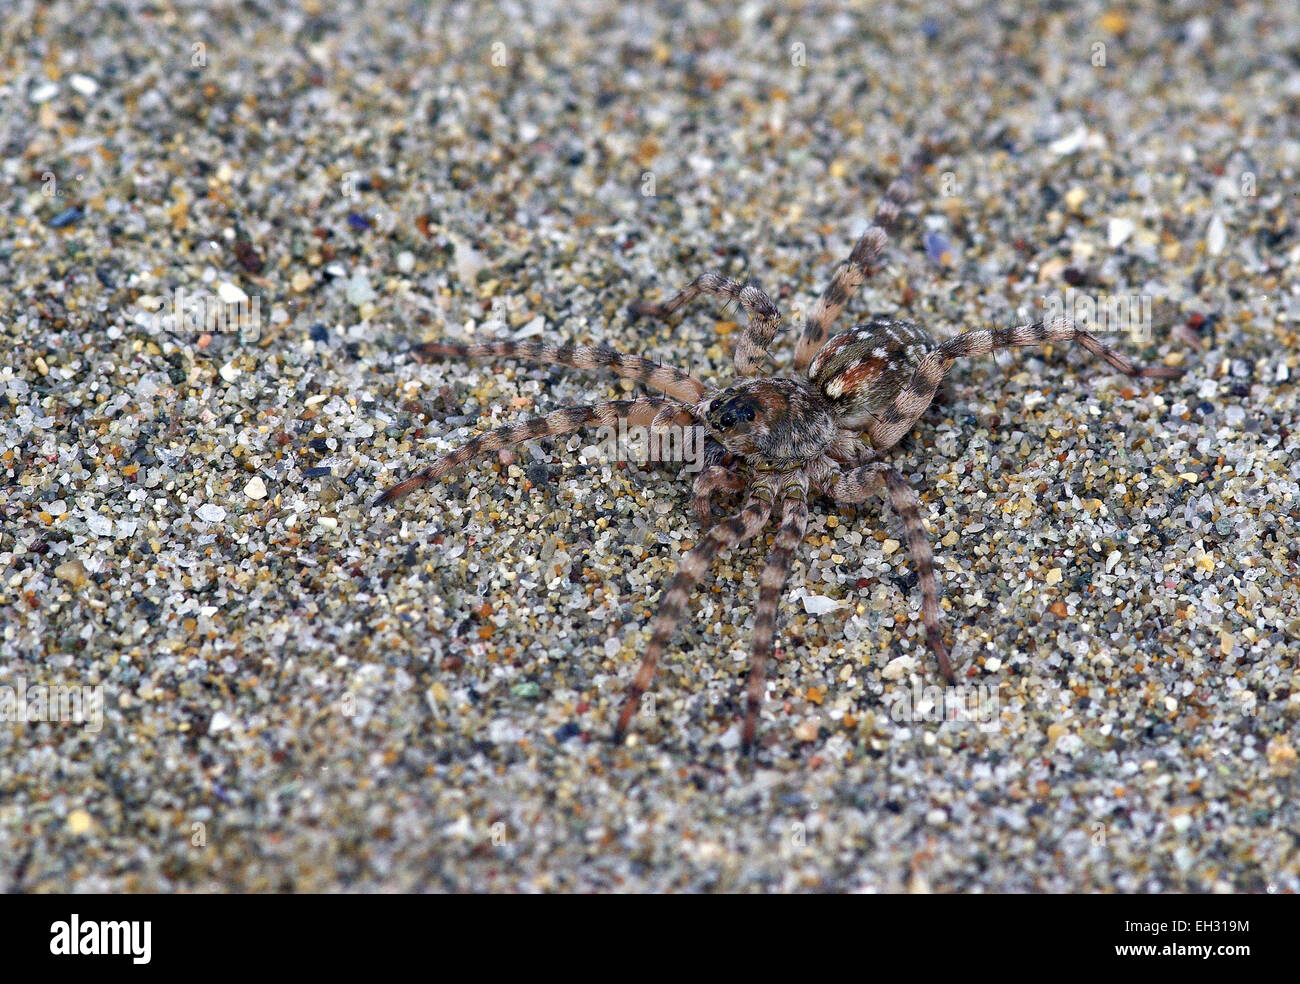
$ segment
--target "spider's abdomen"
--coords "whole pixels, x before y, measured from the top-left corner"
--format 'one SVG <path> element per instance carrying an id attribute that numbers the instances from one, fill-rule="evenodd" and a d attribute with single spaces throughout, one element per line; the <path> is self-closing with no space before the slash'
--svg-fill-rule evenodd
<path id="1" fill-rule="evenodd" d="M 912 376 L 920 362 L 937 344 L 929 333 L 913 323 L 876 316 L 870 321 L 836 335 L 821 348 L 809 366 L 808 376 L 838 414 L 841 425 L 853 429 L 863 429 L 878 412 L 889 405 Z"/>

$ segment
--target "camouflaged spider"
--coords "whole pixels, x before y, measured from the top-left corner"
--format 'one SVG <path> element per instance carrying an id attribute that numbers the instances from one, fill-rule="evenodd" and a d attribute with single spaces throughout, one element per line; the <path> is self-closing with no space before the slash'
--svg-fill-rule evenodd
<path id="1" fill-rule="evenodd" d="M 913 427 L 955 359 L 1050 342 L 1076 342 L 1130 377 L 1175 378 L 1182 369 L 1138 366 L 1068 320 L 965 332 L 941 343 L 918 325 L 879 316 L 826 340 L 849 297 L 878 266 L 887 238 L 911 192 L 907 180 L 898 179 L 889 186 L 872 222 L 837 270 L 802 328 L 791 375 L 760 376 L 782 322 L 775 304 L 761 289 L 709 273 L 698 278 L 665 303 L 636 305 L 633 313 L 666 318 L 703 292 L 738 302 L 750 318 L 734 352 L 734 370 L 745 379 L 718 391 L 681 370 L 609 348 L 540 342 L 428 343 L 414 348 L 420 357 L 508 357 L 585 369 L 607 369 L 660 390 L 667 395 L 570 408 L 485 433 L 378 496 L 375 506 L 391 502 L 451 471 L 475 455 L 540 437 L 566 434 L 590 425 L 698 423 L 706 429 L 705 466 L 693 481 L 694 513 L 707 534 L 682 557 L 677 575 L 662 600 L 643 659 L 627 690 L 613 738 L 622 741 L 695 585 L 720 552 L 758 535 L 775 513 L 781 517 L 773 548 L 761 574 L 742 738 L 745 749 L 752 747 L 782 587 L 806 528 L 810 492 L 852 505 L 883 489 L 901 519 L 919 581 L 925 637 L 946 680 L 954 679 L 942 626 L 933 560 L 915 493 L 895 467 L 879 459 Z M 721 492 L 745 492 L 740 510 L 714 525 L 713 498 Z"/>

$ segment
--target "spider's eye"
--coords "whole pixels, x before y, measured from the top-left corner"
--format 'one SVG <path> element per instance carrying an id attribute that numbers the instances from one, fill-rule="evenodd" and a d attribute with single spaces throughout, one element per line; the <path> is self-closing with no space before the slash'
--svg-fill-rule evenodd
<path id="1" fill-rule="evenodd" d="M 727 402 L 718 408 L 712 416 L 715 427 L 723 431 L 732 429 L 738 425 L 750 422 L 754 420 L 756 413 L 754 405 L 748 400 L 741 398 L 735 398 Z"/>

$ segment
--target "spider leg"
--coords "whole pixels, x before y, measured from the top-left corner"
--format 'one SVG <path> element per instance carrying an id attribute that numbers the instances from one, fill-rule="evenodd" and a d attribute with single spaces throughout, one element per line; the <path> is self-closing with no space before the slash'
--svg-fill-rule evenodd
<path id="1" fill-rule="evenodd" d="M 658 660 L 670 640 L 695 585 L 708 570 L 716 556 L 722 551 L 756 535 L 766 523 L 773 509 L 769 498 L 755 490 L 739 512 L 710 528 L 704 539 L 682 557 L 678 572 L 660 603 L 659 612 L 653 623 L 650 641 L 635 676 L 626 689 L 624 703 L 613 735 L 615 743 L 621 743 L 638 709 L 640 699 L 652 682 Z"/>
<path id="2" fill-rule="evenodd" d="M 680 409 L 672 405 L 667 405 L 656 412 L 649 425 L 651 433 L 658 434 L 665 429 L 671 427 Z"/>
<path id="3" fill-rule="evenodd" d="M 895 226 L 902 208 L 912 196 L 912 187 L 905 178 L 897 178 L 889 185 L 878 207 L 873 220 L 854 246 L 848 258 L 838 266 L 803 327 L 795 356 L 794 369 L 803 371 L 829 336 L 831 327 L 852 295 L 875 270 L 887 242 L 889 233 Z"/>
<path id="4" fill-rule="evenodd" d="M 593 405 L 567 408 L 489 431 L 437 459 L 433 464 L 390 488 L 375 499 L 372 505 L 376 507 L 394 501 L 427 484 L 440 478 L 480 453 L 498 450 L 533 439 L 561 435 L 595 424 L 614 428 L 621 419 L 632 425 L 645 425 L 664 407 L 674 407 L 681 414 L 690 413 L 687 407 L 659 397 L 644 397 L 636 400 L 607 402 Z"/>
<path id="5" fill-rule="evenodd" d="M 735 492 L 744 488 L 746 484 L 745 478 L 733 470 L 721 465 L 712 465 L 700 470 L 693 483 L 693 510 L 700 527 L 707 527 L 712 520 L 712 498 L 719 491 Z"/>
<path id="6" fill-rule="evenodd" d="M 834 476 L 827 484 L 826 491 L 835 501 L 851 504 L 861 502 L 884 484 L 891 503 L 902 520 L 912 558 L 916 566 L 922 597 L 922 617 L 928 645 L 937 658 L 942 675 L 951 683 L 955 680 L 943 634 L 933 557 L 921 517 L 919 498 L 896 468 L 885 462 L 875 462 Z"/>
<path id="7" fill-rule="evenodd" d="M 662 462 L 684 460 L 684 454 L 689 446 L 680 431 L 674 434 L 673 429 L 682 412 L 682 407 L 678 404 L 667 404 L 655 413 L 648 425 L 648 434 L 650 441 L 649 455 L 651 460 Z M 675 438 L 679 439 L 674 447 Z"/>
<path id="8" fill-rule="evenodd" d="M 758 373 L 764 361 L 770 357 L 769 347 L 781 328 L 781 316 L 775 304 L 767 294 L 755 285 L 739 283 L 715 273 L 707 273 L 698 277 L 666 302 L 660 303 L 640 303 L 632 306 L 631 313 L 665 319 L 702 293 L 724 297 L 739 303 L 749 315 L 749 324 L 737 343 L 733 358 L 736 372 L 744 377 Z"/>
<path id="9" fill-rule="evenodd" d="M 608 369 L 620 376 L 652 386 L 685 403 L 696 404 L 709 388 L 682 370 L 638 356 L 624 354 L 606 345 L 582 346 L 567 342 L 558 345 L 540 341 L 495 340 L 482 343 L 430 342 L 414 346 L 412 351 L 421 358 L 444 357 L 501 357 L 561 365 L 584 370 Z"/>
<path id="10" fill-rule="evenodd" d="M 890 405 L 881 410 L 866 428 L 873 445 L 879 452 L 890 448 L 907 433 L 929 404 L 937 387 L 955 359 L 988 354 L 1010 348 L 1027 347 L 1053 342 L 1074 342 L 1100 357 L 1116 370 L 1129 376 L 1143 378 L 1176 378 L 1183 375 L 1184 369 L 1164 366 L 1145 366 L 1132 361 L 1068 319 L 1058 319 L 1008 328 L 971 330 L 943 342 L 925 356 Z"/>
<path id="11" fill-rule="evenodd" d="M 791 495 L 784 500 L 781 524 L 776 535 L 772 552 L 761 574 L 760 589 L 755 618 L 751 666 L 747 690 L 746 709 L 742 733 L 742 751 L 748 752 L 754 741 L 758 714 L 764 695 L 767 661 L 773 649 L 773 640 L 781 591 L 789 572 L 795 552 L 803 540 L 808 517 L 808 509 L 804 491 L 797 496 Z"/>

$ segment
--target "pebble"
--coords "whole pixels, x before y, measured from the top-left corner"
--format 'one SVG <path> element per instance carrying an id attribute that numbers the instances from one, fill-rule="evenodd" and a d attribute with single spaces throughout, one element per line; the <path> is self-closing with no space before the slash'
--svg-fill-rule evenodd
<path id="1" fill-rule="evenodd" d="M 234 284 L 229 282 L 223 282 L 218 285 L 217 290 L 218 296 L 220 300 L 227 304 L 241 304 L 249 300 L 247 293 L 241 288 Z"/>
<path id="2" fill-rule="evenodd" d="M 820 735 L 821 720 L 819 715 L 813 715 L 797 723 L 793 730 L 793 735 L 796 740 L 806 743 L 816 741 Z"/>
<path id="3" fill-rule="evenodd" d="M 1134 232 L 1136 225 L 1133 221 L 1125 218 L 1111 218 L 1108 223 L 1107 230 L 1108 244 L 1111 249 L 1116 249 L 1128 240 Z"/>
<path id="4" fill-rule="evenodd" d="M 92 78 L 82 74 L 76 73 L 69 76 L 69 83 L 74 90 L 85 96 L 92 96 L 98 91 L 98 83 Z"/>
<path id="5" fill-rule="evenodd" d="M 347 284 L 346 294 L 348 302 L 354 306 L 359 307 L 375 300 L 377 296 L 371 286 L 368 278 L 365 273 L 358 271 L 352 275 Z"/>
<path id="6" fill-rule="evenodd" d="M 465 240 L 449 235 L 448 240 L 453 244 L 454 252 L 454 261 L 459 283 L 467 289 L 473 289 L 477 284 L 478 275 L 485 265 L 485 258 Z"/>
<path id="7" fill-rule="evenodd" d="M 517 340 L 521 340 L 532 337 L 540 336 L 545 333 L 546 323 L 545 318 L 541 316 L 537 316 L 532 319 L 514 333 L 513 337 Z"/>
<path id="8" fill-rule="evenodd" d="M 1266 751 L 1267 760 L 1275 772 L 1282 773 L 1290 772 L 1295 768 L 1297 761 L 1297 754 L 1287 736 L 1277 736 L 1269 741 Z"/>
<path id="9" fill-rule="evenodd" d="M 1048 145 L 1050 150 L 1055 155 L 1062 156 L 1073 154 L 1082 147 L 1088 136 L 1087 127 L 1079 126 L 1066 135 Z"/>
<path id="10" fill-rule="evenodd" d="M 824 596 L 810 595 L 804 595 L 802 599 L 804 609 L 806 613 L 817 616 L 825 614 L 839 608 L 843 604 L 839 600 Z"/>
<path id="11" fill-rule="evenodd" d="M 927 256 L 934 265 L 946 267 L 952 265 L 955 261 L 955 249 L 949 240 L 939 232 L 927 232 L 924 237 L 924 243 Z"/>
<path id="12" fill-rule="evenodd" d="M 259 476 L 254 476 L 246 485 L 244 491 L 246 496 L 251 499 L 258 500 L 262 499 L 266 497 L 267 491 L 263 479 Z"/>
<path id="13" fill-rule="evenodd" d="M 54 572 L 57 578 L 74 587 L 80 587 L 86 583 L 87 577 L 85 566 L 80 560 L 76 558 L 63 562 L 55 567 Z"/>
<path id="14" fill-rule="evenodd" d="M 893 658 L 881 671 L 881 678 L 888 681 L 894 681 L 902 679 L 913 670 L 916 664 L 915 658 L 905 655 Z"/>
<path id="15" fill-rule="evenodd" d="M 48 223 L 50 228 L 59 229 L 65 228 L 77 224 L 84 216 L 84 209 L 79 206 L 71 206 L 57 213 Z"/>
<path id="16" fill-rule="evenodd" d="M 1206 235 L 1206 249 L 1209 255 L 1218 257 L 1223 251 L 1226 244 L 1226 229 L 1224 221 L 1221 215 L 1215 214 L 1211 219 L 1208 225 Z"/>

